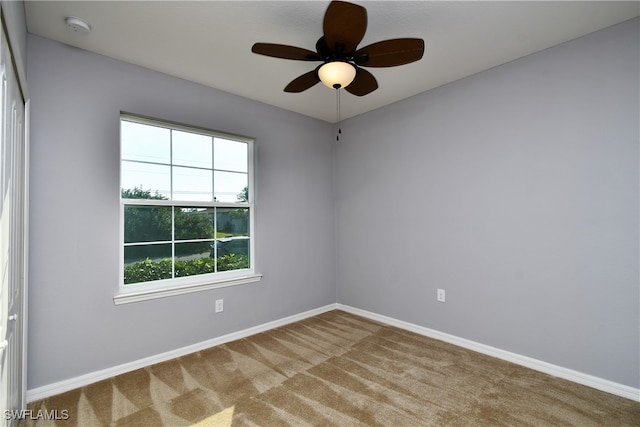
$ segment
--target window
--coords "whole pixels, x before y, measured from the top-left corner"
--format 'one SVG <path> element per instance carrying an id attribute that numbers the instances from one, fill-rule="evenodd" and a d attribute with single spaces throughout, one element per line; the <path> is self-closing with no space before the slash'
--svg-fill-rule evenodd
<path id="1" fill-rule="evenodd" d="M 120 114 L 121 164 L 121 269 L 120 294 L 114 298 L 116 303 L 145 299 L 257 280 L 260 276 L 254 274 L 253 144 L 252 139 L 125 114 Z"/>

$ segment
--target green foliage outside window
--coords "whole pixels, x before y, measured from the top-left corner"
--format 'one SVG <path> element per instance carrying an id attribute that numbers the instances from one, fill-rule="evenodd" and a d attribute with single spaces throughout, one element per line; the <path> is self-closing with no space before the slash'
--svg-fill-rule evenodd
<path id="1" fill-rule="evenodd" d="M 127 284 L 137 283 L 171 278 L 171 259 L 154 260 L 148 259 L 129 265 L 124 268 L 124 283 Z M 179 260 L 175 262 L 175 276 L 178 277 L 190 276 L 215 272 L 216 260 L 211 258 L 199 258 L 190 260 Z M 241 269 L 249 267 L 248 256 L 233 253 L 217 258 L 218 271 L 223 271 Z"/>

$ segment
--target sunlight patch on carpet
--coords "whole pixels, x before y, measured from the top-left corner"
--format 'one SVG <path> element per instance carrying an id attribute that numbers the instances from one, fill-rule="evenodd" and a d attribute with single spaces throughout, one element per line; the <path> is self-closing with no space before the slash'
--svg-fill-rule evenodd
<path id="1" fill-rule="evenodd" d="M 235 408 L 235 405 L 234 405 L 219 412 L 197 423 L 193 424 L 194 427 L 231 427 Z"/>

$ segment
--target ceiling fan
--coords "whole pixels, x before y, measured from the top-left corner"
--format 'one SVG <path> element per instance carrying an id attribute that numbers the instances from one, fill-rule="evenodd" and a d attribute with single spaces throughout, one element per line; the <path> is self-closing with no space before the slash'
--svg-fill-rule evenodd
<path id="1" fill-rule="evenodd" d="M 379 87 L 374 75 L 361 67 L 390 67 L 402 65 L 417 61 L 422 58 L 424 51 L 424 40 L 415 38 L 401 38 L 382 41 L 358 49 L 357 45 L 362 41 L 367 28 L 367 13 L 365 7 L 342 1 L 331 1 L 325 13 L 323 24 L 323 36 L 316 42 L 316 52 L 302 48 L 286 45 L 266 43 L 255 43 L 252 47 L 252 53 L 284 59 L 307 61 L 322 61 L 321 65 L 293 80 L 285 87 L 284 91 L 297 93 L 307 90 L 321 81 L 328 87 L 338 89 L 343 88 L 352 94 L 358 96 L 368 95 Z"/>

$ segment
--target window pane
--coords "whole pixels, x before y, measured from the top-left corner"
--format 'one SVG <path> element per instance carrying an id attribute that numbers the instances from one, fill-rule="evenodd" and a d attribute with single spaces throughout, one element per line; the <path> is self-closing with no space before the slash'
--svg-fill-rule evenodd
<path id="1" fill-rule="evenodd" d="M 175 240 L 205 239 L 214 239 L 214 220 L 215 210 L 211 208 L 201 208 L 175 207 Z"/>
<path id="2" fill-rule="evenodd" d="M 124 251 L 124 284 L 145 282 L 155 280 L 172 279 L 172 262 L 171 258 L 172 254 L 171 243 L 168 244 L 132 246 L 125 246 Z"/>
<path id="3" fill-rule="evenodd" d="M 166 164 L 170 164 L 170 130 L 165 128 L 126 121 L 121 121 L 121 151 L 122 159 Z"/>
<path id="4" fill-rule="evenodd" d="M 171 186 L 170 177 L 170 166 L 155 165 L 136 162 L 122 161 L 121 169 L 122 177 L 122 181 L 121 185 L 123 190 L 135 190 L 136 188 L 145 192 L 149 191 L 149 198 L 156 199 L 161 196 L 165 199 L 169 199 Z"/>
<path id="5" fill-rule="evenodd" d="M 173 165 L 189 166 L 212 169 L 212 137 L 193 133 L 178 131 L 173 131 L 172 138 L 172 145 Z"/>
<path id="6" fill-rule="evenodd" d="M 175 248 L 176 257 L 175 270 L 176 277 L 190 276 L 194 275 L 211 273 L 215 272 L 215 259 L 211 258 L 212 253 L 213 241 L 204 242 L 176 243 Z"/>
<path id="7" fill-rule="evenodd" d="M 215 185 L 214 194 L 217 201 L 224 202 L 236 202 L 242 199 L 246 187 L 248 187 L 248 175 L 244 173 L 225 172 L 215 171 L 214 174 Z"/>
<path id="8" fill-rule="evenodd" d="M 236 236 L 227 238 L 219 239 L 216 242 L 217 263 L 218 271 L 224 271 L 249 268 L 249 236 Z"/>
<path id="9" fill-rule="evenodd" d="M 173 167 L 173 200 L 208 201 L 213 201 L 212 186 L 212 171 L 208 170 L 180 167 Z"/>
<path id="10" fill-rule="evenodd" d="M 171 215 L 172 207 L 160 206 L 138 206 L 128 205 L 124 207 L 124 239 L 125 243 L 171 241 L 171 234 L 172 220 Z"/>
<path id="11" fill-rule="evenodd" d="M 217 240 L 215 246 L 217 250 L 217 254 L 218 258 L 220 258 L 230 254 L 243 255 L 241 256 L 247 257 L 249 253 L 249 236 L 235 236 L 233 237 L 223 238 Z M 241 268 L 249 267 L 247 266 Z"/>
<path id="12" fill-rule="evenodd" d="M 203 242 L 175 243 L 175 253 L 176 261 L 181 260 L 190 260 L 202 258 L 210 258 L 213 241 L 207 241 Z"/>
<path id="13" fill-rule="evenodd" d="M 249 236 L 249 208 L 218 208 L 216 211 L 216 219 L 217 229 L 216 238 L 222 238 L 236 236 Z"/>
<path id="14" fill-rule="evenodd" d="M 248 144 L 242 142 L 223 139 L 219 138 L 214 138 L 214 169 L 220 170 L 240 172 L 248 172 Z"/>
<path id="15" fill-rule="evenodd" d="M 249 208 L 243 208 L 237 209 L 233 208 L 219 208 L 216 210 L 217 238 L 215 245 L 218 262 L 218 271 L 222 271 L 249 268 L 249 256 L 250 240 L 249 236 L 250 232 L 249 227 Z"/>

